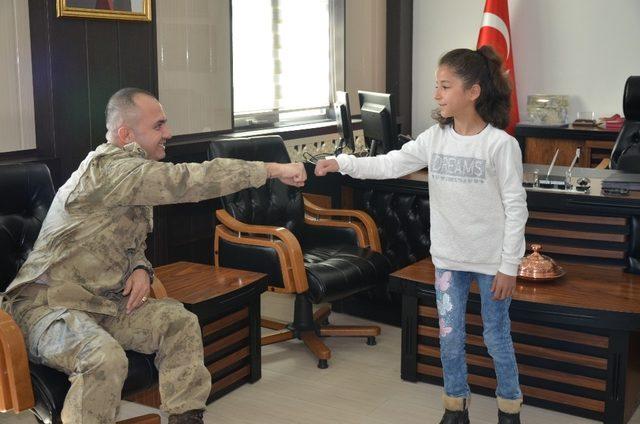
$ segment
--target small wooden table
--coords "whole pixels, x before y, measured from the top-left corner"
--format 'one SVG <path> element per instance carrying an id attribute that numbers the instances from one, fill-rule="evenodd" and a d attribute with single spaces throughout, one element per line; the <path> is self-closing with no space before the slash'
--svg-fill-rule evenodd
<path id="1" fill-rule="evenodd" d="M 606 423 L 626 423 L 632 416 L 640 401 L 640 276 L 626 273 L 617 267 L 561 263 L 567 274 L 555 282 L 537 283 L 519 281 L 511 306 L 512 333 L 520 374 L 520 381 L 525 403 L 600 420 Z M 401 377 L 406 380 L 442 384 L 442 371 L 439 356 L 439 332 L 434 283 L 434 266 L 429 258 L 392 273 L 390 280 L 390 290 L 402 294 L 402 340 Z M 483 343 L 479 290 L 473 283 L 467 307 L 467 336 L 466 345 L 469 381 L 473 391 L 493 396 L 496 385 L 492 362 Z"/>
<path id="2" fill-rule="evenodd" d="M 167 295 L 183 303 L 186 309 L 192 312 L 198 317 L 202 330 L 205 363 L 212 376 L 212 388 L 208 404 L 247 382 L 253 383 L 261 378 L 260 309 L 260 296 L 267 288 L 267 276 L 261 273 L 187 262 L 177 262 L 155 268 L 156 275 L 162 282 L 167 291 Z M 137 401 L 152 406 L 159 406 L 160 400 L 156 388 L 153 394 L 145 393 L 146 397 Z M 150 400 L 149 396 L 158 397 Z"/>

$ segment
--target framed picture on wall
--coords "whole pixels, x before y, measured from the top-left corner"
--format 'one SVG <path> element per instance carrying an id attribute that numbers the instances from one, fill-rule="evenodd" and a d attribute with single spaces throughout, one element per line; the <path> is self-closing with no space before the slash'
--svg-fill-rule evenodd
<path id="1" fill-rule="evenodd" d="M 64 17 L 93 18 L 100 19 L 130 20 L 143 21 L 151 21 L 151 0 L 57 0 L 57 17 Z"/>

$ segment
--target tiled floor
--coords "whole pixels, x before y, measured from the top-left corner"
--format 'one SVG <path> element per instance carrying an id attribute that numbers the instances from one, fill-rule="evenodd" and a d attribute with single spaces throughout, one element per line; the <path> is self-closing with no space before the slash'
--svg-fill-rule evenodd
<path id="1" fill-rule="evenodd" d="M 332 338 L 325 339 L 332 352 L 332 357 L 326 370 L 317 369 L 315 359 L 298 340 L 263 347 L 262 379 L 253 385 L 246 385 L 208 406 L 205 417 L 206 423 L 241 424 L 253 423 L 268 424 L 362 423 L 373 424 L 431 424 L 438 423 L 442 413 L 440 397 L 442 388 L 422 383 L 410 383 L 400 380 L 400 328 L 383 326 L 376 347 L 366 346 L 364 339 Z M 586 424 L 595 422 L 588 420 L 525 405 L 522 414 L 522 422 L 528 424 Z M 474 394 L 470 408 L 471 422 L 481 424 L 496 423 L 495 399 Z M 265 293 L 262 300 L 263 315 L 287 320 L 291 315 L 293 300 L 281 295 Z M 0 414 L 0 424 L 31 424 L 36 422 L 28 413 L 17 415 Z M 149 408 L 125 402 L 121 409 L 121 419 L 147 412 Z M 363 320 L 340 314 L 332 314 L 331 321 L 336 324 L 361 324 Z M 640 411 L 631 420 L 631 424 L 640 424 Z"/>

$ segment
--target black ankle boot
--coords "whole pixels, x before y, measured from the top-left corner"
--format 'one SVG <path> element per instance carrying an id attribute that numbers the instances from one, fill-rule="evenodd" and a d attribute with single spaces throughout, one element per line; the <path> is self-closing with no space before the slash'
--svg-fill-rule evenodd
<path id="1" fill-rule="evenodd" d="M 470 423 L 467 409 L 460 411 L 456 411 L 446 410 L 439 424 L 468 424 Z"/>
<path id="2" fill-rule="evenodd" d="M 507 413 L 500 410 L 498 412 L 498 424 L 519 424 L 521 423 L 520 418 L 520 414 L 518 413 Z"/>
<path id="3" fill-rule="evenodd" d="M 169 416 L 169 424 L 202 424 L 204 423 L 203 419 L 203 415 L 204 411 L 202 410 L 192 410 L 179 414 L 174 414 Z"/>

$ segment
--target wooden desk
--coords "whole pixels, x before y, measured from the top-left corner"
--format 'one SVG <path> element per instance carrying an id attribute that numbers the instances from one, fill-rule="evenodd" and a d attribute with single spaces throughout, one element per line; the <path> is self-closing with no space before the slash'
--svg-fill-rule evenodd
<path id="1" fill-rule="evenodd" d="M 520 374 L 520 382 L 525 398 L 525 403 L 612 423 L 627 423 L 640 402 L 640 276 L 625 273 L 615 267 L 562 263 L 568 274 L 552 283 L 519 282 L 511 304 L 512 333 Z M 401 377 L 406 380 L 442 384 L 442 372 L 439 358 L 438 323 L 433 281 L 435 271 L 430 259 L 425 259 L 391 274 L 390 291 L 402 294 L 402 356 Z M 483 343 L 479 292 L 474 282 L 469 299 L 467 313 L 467 359 L 469 366 L 469 382 L 473 391 L 493 396 L 496 385 L 492 362 Z"/>
<path id="2" fill-rule="evenodd" d="M 551 254 L 557 259 L 616 266 L 640 274 L 640 191 L 633 191 L 627 196 L 608 195 L 601 192 L 602 180 L 620 171 L 583 168 L 573 168 L 573 181 L 580 177 L 589 177 L 592 189 L 584 194 L 572 191 L 526 188 L 529 217 L 526 233 L 528 243 L 542 244 L 544 252 Z M 430 217 L 429 204 L 429 190 L 426 171 L 419 171 L 403 178 L 384 180 L 360 180 L 348 178 L 343 198 L 351 198 L 350 202 L 343 202 L 346 207 L 363 210 L 371 215 L 378 225 L 383 251 L 391 260 L 394 267 L 398 269 L 425 257 L 428 250 Z M 547 173 L 547 165 L 524 164 L 525 179 L 538 170 L 540 176 Z M 553 173 L 562 176 L 569 167 L 555 166 Z"/>
<path id="3" fill-rule="evenodd" d="M 168 296 L 182 302 L 184 306 L 198 317 L 202 329 L 205 364 L 212 375 L 212 388 L 208 404 L 247 382 L 253 383 L 261 378 L 260 311 L 260 294 L 266 290 L 267 280 L 266 274 L 187 262 L 177 262 L 154 269 L 156 274 L 166 288 Z M 142 394 L 135 400 L 148 405 L 158 407 L 160 403 L 159 395 L 156 388 Z"/>

